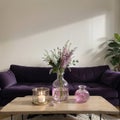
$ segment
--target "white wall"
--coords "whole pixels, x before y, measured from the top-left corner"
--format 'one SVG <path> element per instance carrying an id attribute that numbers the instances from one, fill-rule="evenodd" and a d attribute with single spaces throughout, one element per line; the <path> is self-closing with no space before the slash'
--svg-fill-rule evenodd
<path id="1" fill-rule="evenodd" d="M 45 49 L 50 50 L 57 47 L 62 47 L 67 40 L 71 41 L 73 47 L 77 47 L 77 50 L 75 52 L 75 58 L 79 60 L 79 64 L 76 66 L 93 66 L 97 65 L 106 64 L 104 58 L 106 45 L 102 44 L 108 39 L 111 38 L 114 32 L 118 32 L 120 26 L 119 22 L 120 18 L 118 15 L 119 11 L 119 7 L 118 3 L 120 3 L 119 0 L 0 0 L 0 70 L 4 70 L 8 68 L 11 64 L 15 64 L 33 66 L 46 66 L 47 64 L 43 62 L 42 58 Z"/>

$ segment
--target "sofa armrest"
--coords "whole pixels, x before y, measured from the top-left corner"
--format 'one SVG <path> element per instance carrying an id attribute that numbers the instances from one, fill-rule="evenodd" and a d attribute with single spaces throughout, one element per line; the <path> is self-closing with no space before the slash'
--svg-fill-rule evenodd
<path id="1" fill-rule="evenodd" d="M 120 86 L 119 87 L 120 81 L 120 72 L 118 72 L 110 70 L 106 70 L 101 77 L 101 78 L 100 82 L 108 86 L 118 89 Z"/>
<path id="2" fill-rule="evenodd" d="M 118 93 L 119 105 L 120 107 L 120 72 L 116 72 L 111 70 L 108 70 L 104 72 L 101 78 L 100 82 L 106 85 L 112 87 L 110 88 L 115 88 L 116 89 Z"/>
<path id="3" fill-rule="evenodd" d="M 7 70 L 9 71 L 0 72 L 0 88 L 3 89 L 13 85 L 14 84 L 18 83 L 17 82 L 14 74 L 11 70 Z"/>

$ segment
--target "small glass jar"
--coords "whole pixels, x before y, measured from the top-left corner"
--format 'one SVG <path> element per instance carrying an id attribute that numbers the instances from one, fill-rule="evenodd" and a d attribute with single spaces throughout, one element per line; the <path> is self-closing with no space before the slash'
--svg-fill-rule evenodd
<path id="1" fill-rule="evenodd" d="M 33 92 L 32 97 L 32 103 L 38 105 L 42 105 L 48 103 L 48 98 L 49 100 L 48 96 L 49 98 L 49 88 L 45 87 L 40 87 L 38 88 L 33 88 L 32 91 Z"/>
<path id="2" fill-rule="evenodd" d="M 89 98 L 89 96 L 90 96 L 88 91 L 86 90 L 86 86 L 84 85 L 80 85 L 78 86 L 79 88 L 80 89 L 76 90 L 75 95 L 75 101 L 78 103 L 82 103 L 86 102 Z"/>

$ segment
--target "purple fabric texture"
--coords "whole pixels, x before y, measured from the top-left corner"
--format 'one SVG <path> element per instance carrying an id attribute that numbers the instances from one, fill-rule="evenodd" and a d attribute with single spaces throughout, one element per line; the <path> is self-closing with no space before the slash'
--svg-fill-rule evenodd
<path id="1" fill-rule="evenodd" d="M 86 85 L 87 87 L 88 92 L 89 90 L 90 95 L 98 95 L 102 96 L 113 104 L 117 106 L 120 105 L 120 73 L 118 72 L 114 72 L 110 70 L 109 66 L 105 65 L 100 65 L 102 66 L 84 67 L 71 67 L 71 73 L 68 69 L 65 71 L 64 78 L 68 81 L 69 85 L 69 93 L 70 95 L 74 95 L 76 90 L 77 90 L 79 85 Z M 0 105 L 4 105 L 6 104 L 16 97 L 19 97 L 28 95 L 32 95 L 32 88 L 39 87 L 49 87 L 50 89 L 50 95 L 52 92 L 52 83 L 56 78 L 57 77 L 56 74 L 49 74 L 50 67 L 32 67 L 16 65 L 11 65 L 9 71 L 3 72 L 0 73 L 0 83 L 1 89 L 0 94 L 1 98 L 0 101 Z"/>
<path id="2" fill-rule="evenodd" d="M 68 70 L 66 70 L 65 75 L 65 79 L 69 81 L 67 82 L 74 82 L 72 83 L 77 82 L 77 83 L 80 82 L 99 82 L 100 79 L 103 73 L 108 69 L 110 68 L 106 65 L 102 66 L 98 66 L 92 67 L 78 67 L 80 68 L 75 67 L 71 68 L 71 72 Z"/>
<path id="3" fill-rule="evenodd" d="M 25 83 L 23 82 L 32 83 L 40 82 L 47 83 L 52 83 L 56 78 L 56 74 L 49 74 L 49 72 L 51 68 L 39 67 L 33 67 L 23 66 L 15 65 L 11 65 L 10 68 L 11 72 L 12 70 L 15 75 L 16 79 L 18 83 Z"/>
<path id="4" fill-rule="evenodd" d="M 11 70 L 9 70 L 5 72 L 0 72 L 0 86 L 2 89 L 5 88 L 9 87 L 17 83 L 16 80 L 15 76 Z"/>
<path id="5" fill-rule="evenodd" d="M 101 78 L 101 83 L 102 83 L 111 87 L 117 88 L 120 81 L 120 72 L 116 72 L 111 70 L 108 70 L 104 72 Z"/>
<path id="6" fill-rule="evenodd" d="M 12 97 L 17 97 L 15 96 L 22 97 L 28 95 L 32 95 L 32 89 L 36 87 L 47 87 L 51 89 L 52 89 L 51 86 L 51 84 L 46 84 L 46 85 L 42 83 L 41 84 L 39 83 L 26 83 L 22 84 L 17 84 L 7 88 L 1 92 L 1 94 L 2 92 L 1 97 L 5 98 L 9 97 L 10 94 Z M 50 93 L 51 95 L 51 90 Z"/>

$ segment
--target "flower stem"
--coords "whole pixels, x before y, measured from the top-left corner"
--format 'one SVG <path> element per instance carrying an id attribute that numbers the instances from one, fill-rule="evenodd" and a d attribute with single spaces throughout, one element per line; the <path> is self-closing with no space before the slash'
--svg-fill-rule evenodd
<path id="1" fill-rule="evenodd" d="M 63 94 L 63 80 L 62 82 L 63 77 L 63 73 L 62 72 L 58 72 L 58 77 L 60 85 L 60 100 L 62 98 Z"/>

